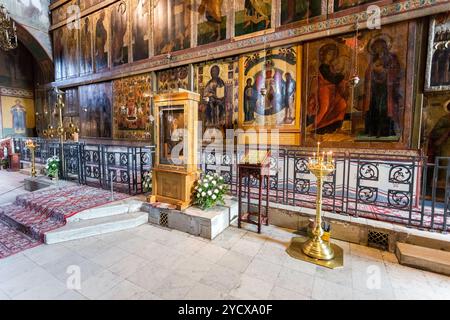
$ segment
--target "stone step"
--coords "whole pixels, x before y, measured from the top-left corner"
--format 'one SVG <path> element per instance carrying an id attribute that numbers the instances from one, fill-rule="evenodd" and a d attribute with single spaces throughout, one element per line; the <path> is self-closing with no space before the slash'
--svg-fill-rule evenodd
<path id="1" fill-rule="evenodd" d="M 450 276 L 450 252 L 441 250 L 433 249 L 404 243 L 396 242 L 396 255 L 400 263 L 400 264 L 420 269 L 442 274 Z"/>
<path id="2" fill-rule="evenodd" d="M 79 239 L 102 234 L 124 230 L 134 228 L 144 224 L 148 223 L 148 213 L 139 211 L 138 212 L 128 213 L 93 219 L 81 220 L 73 222 L 69 222 L 64 226 L 56 230 L 45 233 L 45 243 L 50 244 Z"/>
<path id="3" fill-rule="evenodd" d="M 123 200 L 114 202 L 101 206 L 85 210 L 76 214 L 76 215 L 67 218 L 67 222 L 72 222 L 82 220 L 88 220 L 124 214 L 136 212 L 140 211 L 143 203 L 144 202 L 132 199 L 127 199 Z"/>

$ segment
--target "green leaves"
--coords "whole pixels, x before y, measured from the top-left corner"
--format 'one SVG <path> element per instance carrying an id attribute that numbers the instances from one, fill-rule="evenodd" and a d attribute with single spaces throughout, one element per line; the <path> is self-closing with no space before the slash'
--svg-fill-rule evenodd
<path id="1" fill-rule="evenodd" d="M 195 204 L 204 210 L 213 207 L 219 203 L 224 205 L 224 195 L 227 193 L 228 189 L 227 185 L 224 184 L 224 179 L 216 173 L 217 174 L 210 174 L 202 176 L 202 178 L 198 180 L 193 195 Z"/>

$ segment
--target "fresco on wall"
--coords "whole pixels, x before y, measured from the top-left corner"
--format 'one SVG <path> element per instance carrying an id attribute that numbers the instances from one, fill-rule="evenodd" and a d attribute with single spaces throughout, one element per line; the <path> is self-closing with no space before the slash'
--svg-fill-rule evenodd
<path id="1" fill-rule="evenodd" d="M 78 30 L 75 28 L 62 27 L 63 33 L 63 48 L 65 60 L 64 61 L 63 68 L 65 68 L 65 74 L 67 78 L 78 76 L 79 70 L 78 44 Z"/>
<path id="2" fill-rule="evenodd" d="M 351 8 L 364 4 L 366 4 L 378 1 L 380 0 L 334 0 L 334 10 L 335 12 Z"/>
<path id="3" fill-rule="evenodd" d="M 18 49 L 7 51 L 0 50 L 0 86 L 19 88 L 31 88 L 34 86 L 33 79 L 33 75 L 29 73 L 33 68 L 33 57 L 25 47 L 19 42 Z"/>
<path id="4" fill-rule="evenodd" d="M 106 8 L 105 9 L 94 15 L 93 21 L 94 29 L 94 65 L 96 71 L 100 71 L 108 67 L 109 53 L 109 20 Z"/>
<path id="5" fill-rule="evenodd" d="M 110 9 L 111 15 L 111 39 L 114 39 L 111 42 L 111 46 L 112 66 L 118 66 L 129 62 L 129 45 L 130 37 L 128 25 L 129 5 L 129 1 L 121 1 L 110 7 L 112 8 Z"/>
<path id="6" fill-rule="evenodd" d="M 72 0 L 60 6 L 53 10 L 52 11 L 51 16 L 52 24 L 58 24 L 56 23 L 66 22 L 67 19 L 73 15 L 77 14 L 76 13 L 75 9 L 78 4 L 77 5 L 77 0 Z"/>
<path id="7" fill-rule="evenodd" d="M 183 49 L 186 49 L 190 47 L 191 25 L 191 0 L 155 0 L 154 5 L 154 16 L 153 27 L 155 55 L 167 53 Z"/>
<path id="8" fill-rule="evenodd" d="M 196 0 L 198 5 L 196 11 L 198 19 L 197 24 L 197 45 L 201 45 L 210 43 L 216 41 L 224 40 L 227 36 L 226 32 L 228 11 L 232 8 L 233 4 L 232 0 Z"/>
<path id="9" fill-rule="evenodd" d="M 93 67 L 92 44 L 92 18 L 93 17 L 89 16 L 82 19 L 80 23 L 80 75 L 88 74 L 93 71 Z"/>
<path id="10" fill-rule="evenodd" d="M 226 59 L 228 60 L 214 61 L 196 65 L 195 80 L 195 91 L 199 93 L 201 97 L 199 105 L 199 118 L 202 122 L 204 131 L 210 128 L 215 128 L 221 130 L 224 135 L 226 129 L 232 129 L 237 122 L 238 106 L 238 83 L 239 85 L 238 62 L 236 59 Z"/>
<path id="11" fill-rule="evenodd" d="M 246 35 L 252 33 L 269 29 L 273 26 L 271 24 L 272 14 L 272 0 L 235 0 L 235 36 L 239 36 Z"/>
<path id="12" fill-rule="evenodd" d="M 55 75 L 55 79 L 58 80 L 65 78 L 65 66 L 64 68 L 65 62 L 64 48 L 63 41 L 64 41 L 63 36 L 63 28 L 59 28 L 52 31 L 53 39 L 53 53 L 54 61 Z"/>
<path id="13" fill-rule="evenodd" d="M 33 136 L 36 127 L 35 118 L 34 100 L 32 99 L 5 96 L 1 96 L 2 115 L 3 137 L 16 136 L 21 136 L 26 137 Z"/>
<path id="14" fill-rule="evenodd" d="M 91 7 L 102 2 L 104 0 L 81 0 L 80 3 L 80 7 L 81 11 L 82 11 Z"/>
<path id="15" fill-rule="evenodd" d="M 147 59 L 149 56 L 150 30 L 150 0 L 132 0 L 132 5 L 131 9 L 132 15 L 132 39 L 133 61 L 138 61 L 143 59 Z"/>
<path id="16" fill-rule="evenodd" d="M 79 87 L 80 118 L 81 126 L 80 136 L 86 138 L 111 138 L 112 136 L 111 124 L 112 124 L 111 114 L 112 102 L 111 104 L 112 90 L 112 86 L 110 81 L 105 83 L 101 83 L 83 86 Z"/>
<path id="17" fill-rule="evenodd" d="M 360 34 L 357 50 L 358 56 L 357 70 L 361 81 L 356 87 L 353 96 L 349 81 L 353 74 L 355 38 L 353 34 L 307 43 L 305 47 L 307 62 L 306 77 L 308 85 L 306 93 L 307 103 L 307 141 L 312 143 L 317 139 L 336 142 L 373 141 L 385 141 L 398 142 L 405 128 L 405 114 L 411 112 L 411 107 L 406 105 L 406 72 L 409 42 L 415 40 L 404 36 L 408 31 L 408 22 L 384 27 L 382 30 L 365 31 Z"/>
<path id="18" fill-rule="evenodd" d="M 271 49 L 240 57 L 240 66 L 239 117 L 240 127 L 245 129 L 254 128 L 277 128 L 281 131 L 286 130 L 300 129 L 300 106 L 299 93 L 300 83 L 299 79 L 300 75 L 299 68 L 298 49 L 296 45 L 291 47 Z"/>
<path id="19" fill-rule="evenodd" d="M 190 67 L 186 66 L 179 67 L 170 69 L 157 72 L 158 92 L 163 92 L 174 91 L 178 89 L 189 89 L 189 68 Z"/>
<path id="20" fill-rule="evenodd" d="M 446 101 L 435 103 L 426 106 L 423 111 L 423 121 L 424 125 L 423 140 L 423 148 L 427 151 L 428 161 L 434 164 L 436 157 L 450 157 L 450 100 Z"/>
<path id="21" fill-rule="evenodd" d="M 42 31 L 48 30 L 50 22 L 48 8 L 49 4 L 49 0 L 2 0 L 2 3 L 8 10 L 17 22 L 32 26 Z"/>
<path id="22" fill-rule="evenodd" d="M 135 76 L 113 81 L 114 125 L 114 139 L 148 140 L 151 138 L 150 115 L 151 93 L 151 78 L 150 74 Z"/>
<path id="23" fill-rule="evenodd" d="M 283 25 L 310 18 L 321 15 L 322 7 L 322 1 L 314 0 L 281 0 L 281 24 Z"/>
<path id="24" fill-rule="evenodd" d="M 428 49 L 427 71 L 426 75 L 425 88 L 426 91 L 439 91 L 450 90 L 450 12 L 449 12 L 435 16 L 431 20 Z"/>

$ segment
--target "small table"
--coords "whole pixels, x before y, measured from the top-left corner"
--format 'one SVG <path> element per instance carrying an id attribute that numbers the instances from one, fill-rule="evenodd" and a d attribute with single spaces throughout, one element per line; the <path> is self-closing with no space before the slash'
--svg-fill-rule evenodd
<path id="1" fill-rule="evenodd" d="M 242 222 L 257 225 L 258 229 L 258 233 L 261 233 L 261 224 L 268 225 L 269 194 L 270 178 L 270 163 L 268 160 L 269 152 L 266 152 L 262 155 L 245 155 L 243 163 L 238 164 L 238 210 L 239 214 L 238 221 L 238 228 L 241 228 Z M 258 194 L 259 192 L 258 200 L 257 211 L 251 211 L 251 178 L 259 180 Z M 247 193 L 247 208 L 246 212 L 243 211 L 243 193 Z M 263 207 L 263 190 L 266 191 L 266 199 L 265 204 Z M 246 178 L 247 180 L 247 187 L 241 182 Z M 256 161 L 249 161 L 249 159 L 255 159 L 259 159 Z M 263 188 L 264 180 L 266 183 L 266 188 Z"/>
<path id="2" fill-rule="evenodd" d="M 20 155 L 17 153 L 13 153 L 8 156 L 9 160 L 9 170 L 12 171 L 19 171 L 20 169 Z"/>

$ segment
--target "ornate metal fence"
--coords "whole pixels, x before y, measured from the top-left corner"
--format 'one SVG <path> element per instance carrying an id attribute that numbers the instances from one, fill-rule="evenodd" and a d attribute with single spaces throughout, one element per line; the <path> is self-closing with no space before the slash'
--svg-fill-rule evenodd
<path id="1" fill-rule="evenodd" d="M 335 158 L 336 171 L 326 179 L 323 192 L 324 210 L 339 214 L 392 222 L 421 229 L 449 232 L 450 214 L 450 158 L 436 158 L 431 164 L 426 157 L 382 155 L 378 154 L 336 153 Z M 111 180 L 115 190 L 132 194 L 143 193 L 143 178 L 145 173 L 150 172 L 153 166 L 154 147 L 116 146 L 95 144 L 76 143 L 64 145 L 64 178 L 76 180 L 80 183 L 110 189 Z M 312 153 L 301 149 L 280 149 L 271 152 L 270 163 L 269 198 L 271 202 L 289 206 L 315 208 L 316 180 L 306 167 Z M 243 156 L 244 150 L 228 150 L 204 148 L 199 154 L 201 170 L 206 173 L 215 172 L 223 176 L 233 194 L 237 194 L 237 165 Z M 38 163 L 44 163 L 49 156 L 59 154 L 59 142 L 36 139 L 37 144 L 36 155 Z M 14 145 L 22 160 L 29 161 L 30 155 L 24 144 L 24 140 L 16 139 Z M 256 199 L 258 195 L 258 180 L 250 179 L 244 183 L 250 186 L 251 196 Z"/>

